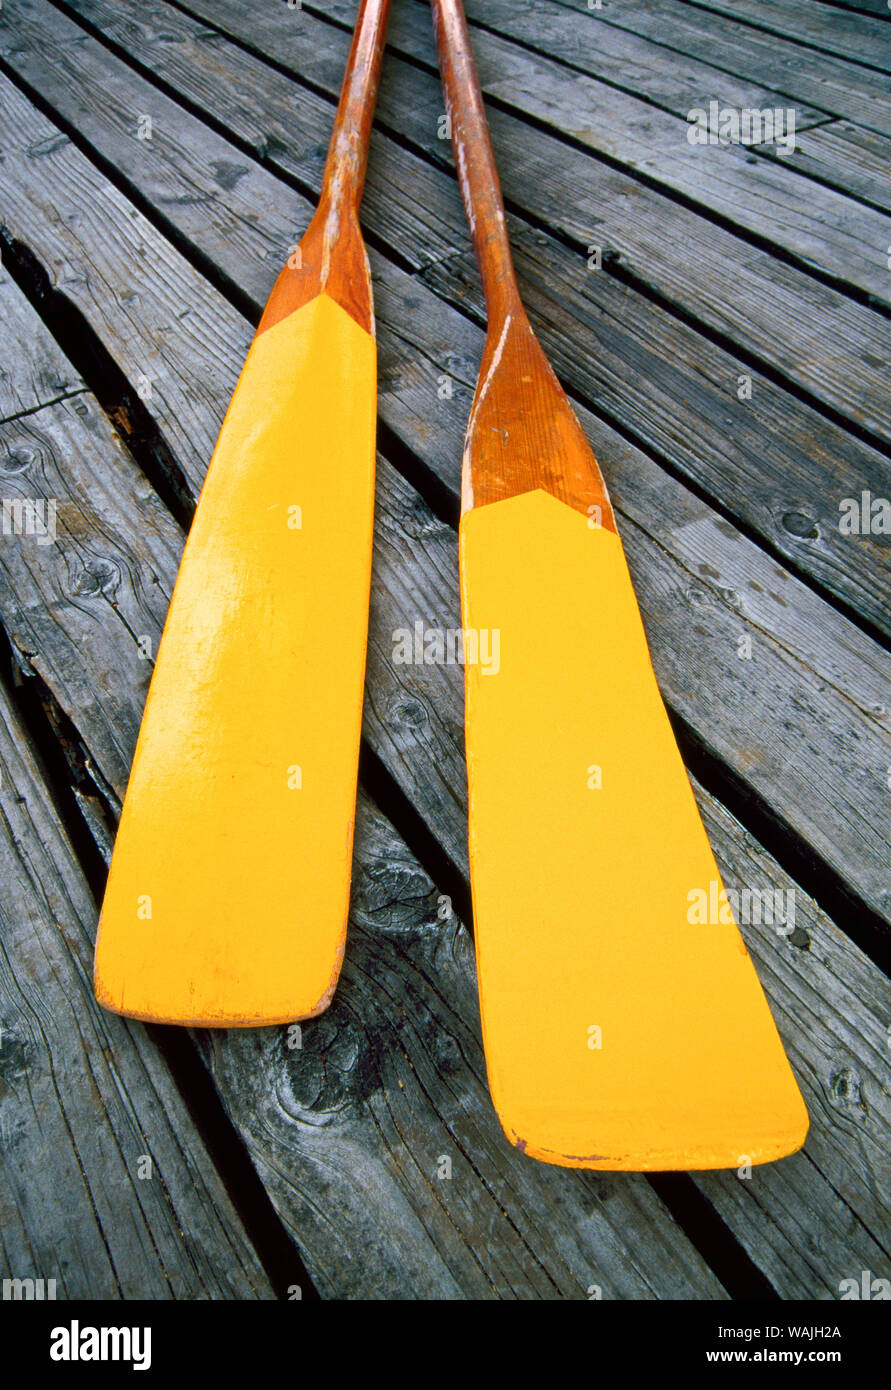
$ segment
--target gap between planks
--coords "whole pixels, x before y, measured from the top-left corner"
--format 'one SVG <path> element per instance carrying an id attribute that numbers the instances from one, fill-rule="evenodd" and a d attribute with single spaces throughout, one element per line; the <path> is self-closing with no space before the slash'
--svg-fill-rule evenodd
<path id="1" fill-rule="evenodd" d="M 766 546 L 774 554 L 782 557 L 784 563 L 790 566 L 800 577 L 805 578 L 806 582 L 811 582 L 811 577 L 809 571 L 801 566 L 795 559 L 791 559 L 788 547 L 784 549 L 777 547 L 776 543 L 767 538 L 762 531 L 753 530 L 749 522 L 749 534 L 756 536 L 761 544 Z M 864 619 L 864 615 L 849 603 L 845 604 L 845 600 L 840 600 L 836 592 L 830 599 L 856 621 L 866 621 L 868 629 L 874 637 L 879 637 L 874 625 L 869 626 L 869 619 Z M 625 420 L 610 414 L 607 409 L 607 417 L 628 435 L 628 424 Z M 467 311 L 467 307 L 460 298 L 455 298 L 447 288 L 446 295 L 462 313 Z M 661 462 L 678 477 L 677 464 L 666 458 L 663 452 L 661 456 Z M 652 439 L 645 439 L 641 436 L 635 436 L 632 432 L 628 437 L 637 438 L 652 450 L 654 445 Z M 746 523 L 741 521 L 738 513 L 733 513 L 732 518 L 737 525 L 741 525 L 745 531 Z M 825 597 L 829 597 L 825 584 L 817 581 L 818 587 Z M 822 413 L 831 418 L 833 412 L 827 412 L 822 403 L 818 403 L 818 409 L 822 409 Z M 846 428 L 851 429 L 851 422 L 845 417 L 840 417 Z M 195 248 L 193 247 L 186 252 L 195 260 Z M 698 321 L 694 321 L 696 333 L 702 332 Z M 657 302 L 658 296 L 651 293 L 649 297 L 652 302 Z M 433 287 L 439 294 L 443 291 L 434 281 Z M 674 315 L 683 322 L 685 317 L 683 313 L 678 313 Z M 688 484 L 696 488 L 697 483 L 687 478 Z M 206 265 L 203 257 L 200 263 L 202 269 L 206 271 Z M 799 398 L 802 392 L 793 390 L 792 394 Z M 157 220 L 158 216 L 157 212 L 153 210 L 152 216 Z M 232 296 L 231 287 L 227 287 L 230 299 Z M 624 281 L 623 275 L 619 274 L 616 278 Z M 373 197 L 369 199 L 369 204 L 373 206 Z M 712 505 L 715 505 L 715 499 L 712 495 Z M 388 255 L 392 257 L 392 252 L 388 250 Z M 787 389 L 784 382 L 783 390 Z M 880 636 L 878 640 L 885 640 Z M 719 502 L 719 508 L 723 505 Z M 602 404 L 599 409 L 603 410 Z M 177 244 L 181 244 L 178 239 Z M 830 371 L 829 376 L 833 375 Z"/>

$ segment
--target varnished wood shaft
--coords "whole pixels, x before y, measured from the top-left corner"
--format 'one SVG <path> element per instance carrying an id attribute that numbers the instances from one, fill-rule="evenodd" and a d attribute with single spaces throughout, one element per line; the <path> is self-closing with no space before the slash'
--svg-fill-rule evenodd
<path id="1" fill-rule="evenodd" d="M 522 313 L 507 233 L 501 191 L 478 78 L 461 0 L 432 0 L 433 17 L 446 105 L 462 194 L 485 292 L 490 328 L 511 313 Z"/>
<path id="2" fill-rule="evenodd" d="M 300 244 L 299 254 L 292 254 L 272 290 L 257 331 L 261 334 L 322 293 L 339 303 L 369 334 L 374 335 L 374 320 L 368 263 L 358 218 L 391 0 L 361 0 L 326 162 L 319 205 Z"/>
<path id="3" fill-rule="evenodd" d="M 357 209 L 360 201 L 364 182 L 370 136 L 384 51 L 387 23 L 391 0 L 361 0 L 325 167 L 320 207 Z"/>

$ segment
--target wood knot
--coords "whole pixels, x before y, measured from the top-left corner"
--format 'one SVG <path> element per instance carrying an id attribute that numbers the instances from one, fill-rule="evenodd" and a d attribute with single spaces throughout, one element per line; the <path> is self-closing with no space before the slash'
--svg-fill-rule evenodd
<path id="1" fill-rule="evenodd" d="M 11 1083 L 23 1077 L 27 1071 L 33 1049 L 29 1041 L 20 1037 L 4 1026 L 0 1026 L 0 1100 L 11 1088 Z"/>
<path id="2" fill-rule="evenodd" d="M 862 1085 L 859 1077 L 849 1066 L 839 1066 L 830 1074 L 829 1083 L 829 1090 L 831 1098 L 839 1107 L 849 1111 L 857 1110 L 867 1112 L 867 1106 L 862 1093 Z"/>
<path id="3" fill-rule="evenodd" d="M 78 597 L 113 596 L 120 582 L 120 568 L 112 561 L 105 558 L 97 557 L 86 564 L 72 586 L 72 593 Z"/>
<path id="4" fill-rule="evenodd" d="M 412 730 L 424 729 L 428 722 L 428 717 L 424 705 L 418 700 L 400 692 L 389 702 L 388 711 L 391 721 Z"/>
<path id="5" fill-rule="evenodd" d="M 12 475 L 25 472 L 35 460 L 34 451 L 24 447 L 19 447 L 6 453 L 0 458 L 0 471 Z"/>
<path id="6" fill-rule="evenodd" d="M 302 1026 L 301 1047 L 289 1048 L 287 1041 L 287 1030 L 283 1030 L 276 1089 L 279 1106 L 290 1118 L 314 1125 L 329 1124 L 345 1111 L 363 1103 L 373 1091 L 380 1088 L 380 1082 L 369 1062 L 365 1036 L 351 1012 L 343 1006 L 342 995 L 337 995 L 331 1006 L 321 1018 L 305 1022 Z"/>
<path id="7" fill-rule="evenodd" d="M 790 534 L 800 538 L 811 539 L 817 539 L 819 535 L 816 522 L 805 514 L 797 511 L 789 511 L 782 516 L 782 527 Z"/>

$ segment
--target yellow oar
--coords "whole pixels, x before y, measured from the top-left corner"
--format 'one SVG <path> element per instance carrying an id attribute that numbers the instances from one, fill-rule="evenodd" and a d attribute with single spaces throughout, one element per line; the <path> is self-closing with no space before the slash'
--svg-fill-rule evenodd
<path id="1" fill-rule="evenodd" d="M 493 156 L 460 0 L 432 0 L 459 176 L 486 294 L 490 324 L 465 447 L 460 553 L 464 624 L 491 659 L 466 667 L 466 735 L 470 800 L 470 860 L 485 1048 L 493 1101 L 508 1137 L 527 1154 L 549 1163 L 601 1169 L 713 1168 L 774 1159 L 798 1149 L 808 1129 L 806 1112 L 757 978 L 732 916 L 656 683 L 621 544 L 598 465 L 528 322 L 516 287 Z"/>
<path id="2" fill-rule="evenodd" d="M 116 843 L 98 934 L 95 985 L 99 1003 L 116 1012 L 156 1021 L 233 1026 L 289 1021 L 320 1013 L 332 998 L 343 954 L 348 904 L 371 562 L 376 416 L 376 355 L 370 278 L 358 213 L 390 0 L 362 0 L 316 216 L 272 291 L 221 430 L 188 539 L 157 658 Z"/>

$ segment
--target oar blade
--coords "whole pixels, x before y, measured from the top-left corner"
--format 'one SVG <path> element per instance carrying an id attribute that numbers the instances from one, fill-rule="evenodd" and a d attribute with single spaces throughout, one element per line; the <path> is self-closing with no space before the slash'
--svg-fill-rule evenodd
<path id="1" fill-rule="evenodd" d="M 655 680 L 619 536 L 540 488 L 466 511 L 461 523 L 461 571 L 465 629 L 475 633 L 483 659 L 467 666 L 467 745 L 470 800 L 470 858 L 485 1050 L 493 1100 L 508 1138 L 530 1156 L 554 1164 L 605 1169 L 692 1169 L 736 1166 L 773 1160 L 801 1147 L 808 1118 L 752 963 L 721 895 L 720 878 Z M 469 443 L 482 477 L 488 441 L 477 434 Z"/>
<path id="2" fill-rule="evenodd" d="M 157 658 L 111 867 L 97 941 L 96 990 L 100 1002 L 113 1011 L 158 1021 L 233 1026 L 289 1021 L 321 1012 L 331 997 L 342 959 L 347 914 L 370 579 L 376 404 L 376 356 L 373 335 L 335 300 L 322 293 L 265 327 L 255 339 L 225 420 L 189 537 Z"/>

